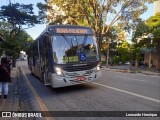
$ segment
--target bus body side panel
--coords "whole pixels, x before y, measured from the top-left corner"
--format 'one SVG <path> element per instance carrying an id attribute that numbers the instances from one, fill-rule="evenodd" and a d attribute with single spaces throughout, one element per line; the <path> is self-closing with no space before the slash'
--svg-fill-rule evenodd
<path id="1" fill-rule="evenodd" d="M 45 52 L 45 36 L 43 35 L 38 39 L 39 45 L 39 54 L 40 66 L 39 64 L 40 72 L 39 70 L 40 74 L 39 72 L 40 76 L 40 80 L 43 82 L 44 82 L 44 78 L 45 66 L 45 54 L 44 56 Z"/>

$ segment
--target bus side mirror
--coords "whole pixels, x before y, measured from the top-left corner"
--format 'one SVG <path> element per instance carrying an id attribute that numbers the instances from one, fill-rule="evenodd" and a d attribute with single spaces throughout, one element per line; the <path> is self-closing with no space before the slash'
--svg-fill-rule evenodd
<path id="1" fill-rule="evenodd" d="M 49 34 L 48 30 L 45 34 L 48 35 L 49 35 Z"/>

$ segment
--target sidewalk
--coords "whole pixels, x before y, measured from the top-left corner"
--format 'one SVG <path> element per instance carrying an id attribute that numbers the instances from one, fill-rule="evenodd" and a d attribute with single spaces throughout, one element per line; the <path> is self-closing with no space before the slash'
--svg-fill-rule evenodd
<path id="1" fill-rule="evenodd" d="M 159 71 L 154 68 L 150 68 L 146 67 L 143 69 L 140 67 L 131 66 L 131 67 L 130 69 L 130 65 L 120 65 L 108 66 L 108 69 L 107 67 L 103 65 L 102 68 L 103 69 L 110 70 L 108 71 L 122 72 L 136 73 L 140 73 L 148 75 L 160 75 L 160 71 Z"/>
<path id="2" fill-rule="evenodd" d="M 9 83 L 9 90 L 8 97 L 7 99 L 3 99 L 3 95 L 2 98 L 0 100 L 0 111 L 18 111 L 19 107 L 19 100 L 18 85 L 18 75 L 19 73 L 17 68 L 13 68 L 11 71 L 11 75 L 12 81 L 13 82 Z"/>

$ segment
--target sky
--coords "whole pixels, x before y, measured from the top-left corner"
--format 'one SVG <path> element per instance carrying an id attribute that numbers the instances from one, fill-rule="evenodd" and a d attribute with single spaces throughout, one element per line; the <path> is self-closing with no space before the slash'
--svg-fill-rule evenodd
<path id="1" fill-rule="evenodd" d="M 29 29 L 26 29 L 27 33 L 34 39 L 36 39 L 43 30 L 45 29 L 46 25 L 47 24 L 42 24 L 44 25 L 36 25 L 33 27 Z M 26 4 L 34 4 L 34 11 L 37 16 L 38 14 L 38 8 L 36 6 L 37 2 L 41 2 L 44 3 L 44 0 L 11 0 L 12 3 L 17 3 L 15 2 Z M 147 7 L 148 5 L 148 10 L 142 15 L 141 16 L 142 19 L 145 20 L 149 18 L 151 15 L 152 17 L 154 12 L 153 8 L 153 4 L 148 4 Z M 9 0 L 0 0 L 0 6 L 4 5 L 8 5 L 9 4 Z"/>

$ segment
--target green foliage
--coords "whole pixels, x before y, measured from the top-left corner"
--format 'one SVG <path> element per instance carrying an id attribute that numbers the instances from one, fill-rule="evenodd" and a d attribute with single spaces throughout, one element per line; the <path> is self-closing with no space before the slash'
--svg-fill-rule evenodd
<path id="1" fill-rule="evenodd" d="M 140 46 L 139 48 L 136 44 L 132 44 L 130 48 L 130 54 L 131 56 L 130 57 L 131 61 L 137 61 L 135 60 L 139 61 L 142 61 L 141 52 Z"/>
<path id="2" fill-rule="evenodd" d="M 120 63 L 118 62 L 121 61 L 120 57 L 118 56 L 114 56 L 113 59 L 114 63 L 116 64 Z"/>
<path id="3" fill-rule="evenodd" d="M 33 4 L 26 5 L 17 3 L 16 4 L 12 4 L 1 6 L 0 11 L 0 19 L 4 21 L 6 21 L 6 22 L 11 24 L 11 28 L 10 37 L 11 35 L 16 36 L 21 31 L 22 27 L 22 26 L 26 26 L 31 27 L 35 25 L 33 24 L 37 24 L 41 21 L 38 21 L 36 16 L 34 15 L 33 10 Z"/>
<path id="4" fill-rule="evenodd" d="M 159 43 L 160 45 L 159 41 L 160 43 L 160 13 L 157 13 L 156 15 L 149 18 L 146 22 L 144 21 L 140 21 L 138 25 L 137 23 L 137 28 L 133 38 L 132 41 L 138 44 L 136 45 L 139 47 L 145 47 L 150 48 L 154 47 L 159 48 L 158 46 L 160 46 Z M 153 34 L 154 38 L 153 37 L 153 41 L 151 44 L 151 38 L 148 37 L 144 37 L 144 34 L 147 35 L 150 33 Z"/>
<path id="5" fill-rule="evenodd" d="M 5 37 L 6 33 L 7 35 L 11 29 L 11 24 L 8 24 L 10 23 L 0 21 L 0 36 Z"/>
<path id="6" fill-rule="evenodd" d="M 14 3 L 16 4 L 12 4 L 1 6 L 0 11 L 0 35 L 6 40 L 0 46 L 0 55 L 4 50 L 7 56 L 8 55 L 13 56 L 14 59 L 17 58 L 20 51 L 23 50 L 25 51 L 27 49 L 28 45 L 32 40 L 32 39 L 23 29 L 24 26 L 32 27 L 33 26 L 36 24 L 41 23 L 39 22 L 41 21 L 37 20 L 37 16 L 34 15 L 33 10 L 33 4 L 23 5 L 25 4 Z"/>
<path id="7" fill-rule="evenodd" d="M 137 28 L 135 32 L 134 36 L 132 40 L 136 44 L 133 49 L 132 51 L 133 55 L 133 58 L 136 58 L 138 60 L 142 59 L 139 53 L 139 49 L 144 47 L 147 48 L 153 48 L 156 50 L 158 57 L 159 55 L 159 58 L 158 62 L 160 66 L 160 54 L 159 54 L 160 52 L 160 13 L 158 13 L 154 16 L 151 16 L 148 20 L 144 21 L 139 21 L 136 28 Z M 153 36 L 153 38 L 150 37 L 149 34 L 152 34 Z"/>
<path id="8" fill-rule="evenodd" d="M 146 3 L 151 3 L 155 0 L 50 0 L 47 4 L 46 6 L 40 3 L 38 6 L 40 10 L 40 15 L 45 14 L 43 9 L 47 8 L 47 10 L 46 11 L 50 13 L 47 17 L 47 21 L 51 24 L 55 24 L 59 23 L 62 24 L 66 24 L 88 26 L 94 29 L 97 37 L 98 38 L 98 42 L 101 49 L 102 53 L 106 55 L 106 50 L 107 52 L 108 46 L 107 42 L 110 38 L 112 40 L 112 44 L 110 44 L 110 50 L 115 50 L 115 41 L 118 35 L 118 40 L 121 41 L 125 41 L 126 39 L 126 35 L 125 37 L 124 31 L 128 30 L 128 32 L 131 28 L 135 28 L 135 24 L 137 21 L 137 25 L 138 24 L 140 20 L 138 19 L 140 15 L 146 11 L 147 9 Z M 117 49 L 119 53 L 121 61 L 129 60 L 130 58 L 130 52 L 127 44 L 126 43 L 122 46 L 118 48 Z M 112 27 L 115 23 L 119 23 L 121 32 L 117 32 L 117 30 L 112 31 Z M 103 37 L 106 37 L 106 42 L 101 42 L 103 41 Z M 137 35 L 135 36 L 140 36 L 141 33 L 136 33 Z M 147 26 L 146 29 L 148 29 Z M 138 31 L 141 32 L 141 30 Z"/>
<path id="9" fill-rule="evenodd" d="M 47 17 L 48 22 L 51 24 L 55 24 L 60 23 L 60 24 L 65 23 L 70 24 L 87 26 L 92 27 L 95 31 L 98 38 L 100 48 L 102 44 L 102 37 L 106 36 L 112 26 L 117 22 L 122 23 L 121 25 L 122 25 L 121 29 L 124 30 L 129 30 L 134 26 L 133 21 L 136 21 L 142 13 L 144 13 L 147 9 L 146 3 L 150 3 L 154 1 L 152 0 L 114 0 L 110 1 L 96 0 L 51 0 L 46 4 L 48 5 L 44 5 L 41 3 L 37 4 L 40 10 L 39 13 L 42 17 L 45 14 L 43 9 L 47 8 L 47 10 L 46 11 L 50 13 Z"/>
<path id="10" fill-rule="evenodd" d="M 17 58 L 20 50 L 20 44 L 19 43 L 15 38 L 13 43 L 13 37 L 12 40 L 9 36 L 8 39 L 0 45 L 0 52 L 3 53 L 1 52 L 5 51 L 5 54 L 9 56 L 13 56 L 13 58 Z"/>
<path id="11" fill-rule="evenodd" d="M 3 37 L 5 40 L 5 42 L 1 43 L 0 46 L 0 56 L 4 50 L 6 54 L 6 55 L 13 56 L 15 58 L 17 58 L 20 51 L 22 50 L 26 51 L 27 48 L 29 43 L 33 41 L 33 39 L 24 31 L 20 31 L 20 32 L 17 36 L 11 37 L 10 37 L 9 33 L 10 35 L 11 28 L 11 24 L 10 24 L 6 22 L 0 22 L 0 33 Z"/>
<path id="12" fill-rule="evenodd" d="M 154 37 L 153 40 L 152 47 L 156 48 L 157 54 L 159 59 L 158 62 L 157 69 L 159 67 L 160 70 L 160 53 L 159 55 L 160 51 L 160 13 L 157 13 L 156 15 L 149 18 L 146 22 L 146 23 L 151 29 L 151 33 L 152 33 Z"/>
<path id="13" fill-rule="evenodd" d="M 160 50 L 160 13 L 157 13 L 156 15 L 149 18 L 146 22 L 147 25 L 151 28 L 151 32 L 153 35 L 154 36 L 153 41 L 153 46 L 156 46 L 157 50 L 160 51 L 159 48 Z"/>
<path id="14" fill-rule="evenodd" d="M 145 24 L 145 21 L 140 20 L 138 21 L 137 21 L 136 25 L 137 23 L 136 28 L 134 32 L 134 35 L 132 39 L 132 42 L 137 43 L 142 41 L 138 41 L 137 38 L 143 37 L 141 36 L 145 33 L 149 33 L 150 32 L 150 28 Z"/>
<path id="15" fill-rule="evenodd" d="M 160 12 L 158 13 L 154 16 L 150 17 L 146 22 L 146 23 L 149 27 L 154 28 L 160 27 Z"/>
<path id="16" fill-rule="evenodd" d="M 117 40 L 117 33 L 118 35 L 117 31 L 118 32 L 115 26 L 112 26 L 114 27 L 110 27 L 112 28 L 110 29 L 105 37 L 106 39 L 106 41 L 103 40 L 102 43 L 101 49 L 101 53 L 107 57 L 106 54 L 107 54 L 108 46 L 110 50 L 110 55 L 116 54 L 115 53 L 115 51 L 117 43 L 116 38 Z M 108 45 L 108 41 L 110 41 L 109 43 L 109 47 Z"/>
<path id="17" fill-rule="evenodd" d="M 114 57 L 114 61 L 115 59 L 114 63 L 115 62 L 122 61 L 120 62 L 125 63 L 125 61 L 129 61 L 131 57 L 130 50 L 129 51 L 130 47 L 130 46 L 128 42 L 126 41 L 124 42 L 120 45 L 118 46 L 116 52 L 117 50 L 117 56 Z"/>
<path id="18" fill-rule="evenodd" d="M 90 2 L 89 0 L 79 0 L 78 2 L 74 0 L 56 0 L 52 0 L 47 3 L 48 7 L 47 12 L 48 12 L 52 15 L 48 15 L 47 18 L 49 22 L 52 22 L 49 24 L 54 24 L 59 23 L 61 24 L 66 21 L 69 24 L 79 25 L 90 26 L 91 28 L 91 24 L 94 24 L 93 11 L 91 8 L 91 6 L 87 6 L 91 3 Z M 50 6 L 54 5 L 54 8 Z M 63 4 L 64 3 L 66 4 Z"/>
<path id="19" fill-rule="evenodd" d="M 8 22 L 15 26 L 18 25 L 24 25 L 33 26 L 35 22 L 36 23 L 38 22 L 35 15 L 34 16 L 33 9 L 33 4 L 26 5 L 17 3 L 15 4 L 11 4 L 6 6 L 2 6 L 1 9 L 0 14 L 0 18 L 3 19 L 3 20 Z"/>
<path id="20" fill-rule="evenodd" d="M 130 55 L 128 49 L 127 48 L 119 47 L 117 50 L 118 53 L 120 58 L 120 61 L 122 61 L 122 63 L 126 63 L 124 62 L 130 59 Z"/>
<path id="21" fill-rule="evenodd" d="M 28 35 L 26 31 L 21 31 L 19 35 L 16 37 L 18 42 L 19 42 L 20 46 L 20 49 L 24 51 L 27 51 L 28 47 L 31 42 L 33 42 L 33 38 L 29 35 Z"/>

